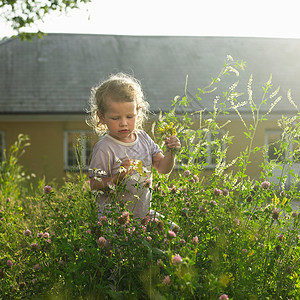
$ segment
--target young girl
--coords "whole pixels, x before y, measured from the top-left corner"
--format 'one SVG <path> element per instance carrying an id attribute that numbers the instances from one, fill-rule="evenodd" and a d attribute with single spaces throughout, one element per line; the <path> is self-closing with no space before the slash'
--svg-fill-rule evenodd
<path id="1" fill-rule="evenodd" d="M 151 196 L 152 174 L 152 166 L 160 173 L 167 174 L 173 169 L 174 165 L 175 155 L 173 149 L 180 149 L 180 142 L 176 136 L 172 136 L 165 141 L 167 150 L 164 156 L 161 149 L 141 128 L 148 111 L 149 104 L 144 100 L 144 96 L 139 82 L 134 78 L 123 73 L 119 73 L 111 76 L 99 86 L 92 89 L 92 96 L 90 100 L 91 111 L 90 118 L 86 121 L 100 135 L 105 136 L 99 141 L 95 145 L 90 165 L 90 184 L 92 190 L 104 190 L 109 184 L 126 184 L 126 191 L 123 198 L 119 201 L 126 201 L 128 209 L 132 211 L 135 217 L 144 217 L 149 211 Z M 105 205 L 109 204 L 109 199 L 105 193 L 100 193 L 98 201 L 100 212 L 104 210 Z"/>

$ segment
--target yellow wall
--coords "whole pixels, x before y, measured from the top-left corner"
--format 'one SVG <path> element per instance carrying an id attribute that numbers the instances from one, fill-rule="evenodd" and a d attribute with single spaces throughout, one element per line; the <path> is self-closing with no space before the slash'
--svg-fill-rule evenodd
<path id="1" fill-rule="evenodd" d="M 26 172 L 36 174 L 38 177 L 46 175 L 46 179 L 50 180 L 54 178 L 60 179 L 65 176 L 64 165 L 64 130 L 87 130 L 91 129 L 85 124 L 83 117 L 81 121 L 14 121 L 0 122 L 0 130 L 5 132 L 5 141 L 7 150 L 16 140 L 20 133 L 28 135 L 30 138 L 30 146 L 26 149 L 25 153 L 20 160 L 20 162 L 24 167 Z"/>
<path id="2" fill-rule="evenodd" d="M 20 118 L 19 122 L 10 120 L 0 122 L 0 130 L 5 132 L 6 140 L 6 148 L 10 147 L 16 140 L 20 133 L 27 134 L 30 138 L 31 146 L 27 148 L 25 153 L 20 161 L 27 173 L 35 173 L 38 177 L 45 176 L 49 180 L 56 178 L 60 181 L 66 174 L 64 168 L 64 130 L 91 130 L 85 123 L 84 117 L 77 117 L 72 120 L 65 121 L 59 119 L 67 117 L 51 117 L 47 116 L 43 121 L 40 116 L 38 120 L 24 119 Z M 249 142 L 243 133 L 244 129 L 242 123 L 237 119 L 228 124 L 224 129 L 230 131 L 230 135 L 234 137 L 232 146 L 230 144 L 227 154 L 227 163 L 236 157 L 245 149 Z M 277 120 L 264 122 L 256 132 L 255 145 L 260 146 L 265 144 L 265 130 L 275 128 L 277 128 Z M 259 166 L 262 161 L 262 157 L 260 153 L 251 157 L 251 164 L 248 169 L 248 175 L 255 179 L 259 179 Z M 212 172 L 207 171 L 207 177 Z M 147 126 L 149 132 L 151 127 Z"/>
<path id="3" fill-rule="evenodd" d="M 228 163 L 237 157 L 250 146 L 250 141 L 244 133 L 246 131 L 244 126 L 240 120 L 232 120 L 224 129 L 229 131 L 229 136 L 234 136 L 231 144 L 228 149 L 226 158 Z M 269 120 L 262 123 L 260 123 L 255 134 L 254 142 L 252 148 L 257 147 L 262 147 L 265 143 L 265 135 L 267 130 L 280 130 L 277 124 L 277 120 Z M 258 179 L 260 175 L 260 166 L 263 161 L 263 157 L 261 151 L 251 155 L 250 158 L 251 164 L 248 165 L 247 170 L 247 174 L 253 179 Z M 231 168 L 232 170 L 236 170 L 235 168 Z"/>

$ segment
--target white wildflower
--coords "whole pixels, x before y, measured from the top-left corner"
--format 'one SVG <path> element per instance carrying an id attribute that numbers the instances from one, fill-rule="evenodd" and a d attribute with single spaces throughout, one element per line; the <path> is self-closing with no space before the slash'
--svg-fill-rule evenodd
<path id="1" fill-rule="evenodd" d="M 268 85 L 271 85 L 272 81 L 272 74 L 271 74 L 269 79 L 266 84 L 266 85 L 270 86 Z"/>
<path id="2" fill-rule="evenodd" d="M 280 87 L 279 87 L 268 97 L 271 99 L 277 95 L 280 89 Z"/>
<path id="3" fill-rule="evenodd" d="M 120 166 L 118 171 L 119 173 L 126 172 L 126 168 L 124 166 Z"/>
<path id="4" fill-rule="evenodd" d="M 116 158 L 116 163 L 122 163 L 121 159 L 117 157 Z"/>
<path id="5" fill-rule="evenodd" d="M 248 94 L 248 99 L 251 106 L 255 106 L 252 104 L 254 104 L 252 96 L 253 95 L 252 86 L 253 79 L 252 74 L 251 74 L 249 79 L 247 88 Z"/>
<path id="6" fill-rule="evenodd" d="M 231 123 L 231 120 L 227 120 L 224 124 L 220 126 L 220 129 L 224 127 L 228 124 Z"/>
<path id="7" fill-rule="evenodd" d="M 273 109 L 278 103 L 282 98 L 282 96 L 279 96 L 271 105 L 268 111 L 264 116 L 268 115 L 269 114 L 270 114 Z"/>
<path id="8" fill-rule="evenodd" d="M 298 112 L 299 110 L 297 106 L 293 100 L 291 94 L 291 90 L 289 89 L 287 93 L 287 97 L 292 106 L 294 106 L 295 107 Z"/>
<path id="9" fill-rule="evenodd" d="M 235 90 L 235 89 L 237 86 L 239 82 L 240 81 L 236 81 L 231 87 L 229 87 L 230 92 L 231 91 Z"/>
<path id="10" fill-rule="evenodd" d="M 227 55 L 227 60 L 229 61 L 233 61 L 233 59 L 231 55 Z"/>
<path id="11" fill-rule="evenodd" d="M 225 69 L 228 70 L 230 72 L 231 72 L 235 73 L 238 78 L 239 76 L 239 74 L 238 70 L 237 70 L 231 66 L 229 66 Z"/>
<path id="12" fill-rule="evenodd" d="M 245 105 L 249 102 L 247 101 L 242 101 L 244 102 L 240 102 L 234 105 L 232 105 L 232 107 L 231 108 L 235 110 L 240 107 L 246 106 Z M 232 104 L 234 103 L 230 103 Z"/>
<path id="13" fill-rule="evenodd" d="M 112 183 L 108 183 L 107 186 L 111 191 L 115 191 L 116 189 L 116 185 Z"/>

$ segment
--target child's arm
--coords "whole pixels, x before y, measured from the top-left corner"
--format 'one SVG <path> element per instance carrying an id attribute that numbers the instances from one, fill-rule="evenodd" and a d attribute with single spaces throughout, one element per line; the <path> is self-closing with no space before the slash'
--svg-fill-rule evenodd
<path id="1" fill-rule="evenodd" d="M 179 139 L 175 136 L 170 136 L 165 142 L 167 149 L 165 156 L 160 152 L 153 158 L 153 166 L 159 173 L 163 174 L 167 174 L 171 172 L 174 166 L 175 162 L 175 154 L 173 150 L 172 152 L 172 149 L 176 149 L 176 150 L 180 149 L 181 145 Z"/>
<path id="2" fill-rule="evenodd" d="M 114 174 L 115 175 L 104 177 L 102 177 L 98 179 L 94 177 L 93 176 L 90 180 L 90 184 L 91 190 L 98 190 L 105 189 L 108 185 L 109 184 L 114 184 L 116 185 L 121 183 L 125 178 L 128 174 L 132 173 L 132 170 L 129 168 L 132 163 L 132 160 L 128 160 L 130 159 L 123 161 L 121 165 L 124 169 L 122 172 Z"/>

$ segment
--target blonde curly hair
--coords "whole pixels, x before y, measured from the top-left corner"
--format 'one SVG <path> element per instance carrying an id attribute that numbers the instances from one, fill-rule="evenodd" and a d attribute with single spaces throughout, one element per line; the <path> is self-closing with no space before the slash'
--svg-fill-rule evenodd
<path id="1" fill-rule="evenodd" d="M 118 74 L 111 75 L 108 79 L 104 81 L 99 85 L 91 89 L 91 95 L 89 103 L 91 109 L 87 112 L 90 114 L 86 121 L 87 124 L 93 128 L 96 133 L 100 135 L 104 135 L 107 131 L 107 125 L 100 123 L 99 115 L 105 116 L 106 108 L 106 102 L 107 96 L 113 97 L 115 101 L 126 102 L 136 102 L 138 112 L 136 124 L 136 129 L 142 129 L 142 126 L 145 119 L 147 119 L 147 114 L 149 110 L 149 103 L 145 101 L 143 92 L 139 81 L 133 77 L 129 75 L 122 73 L 116 73 Z"/>

